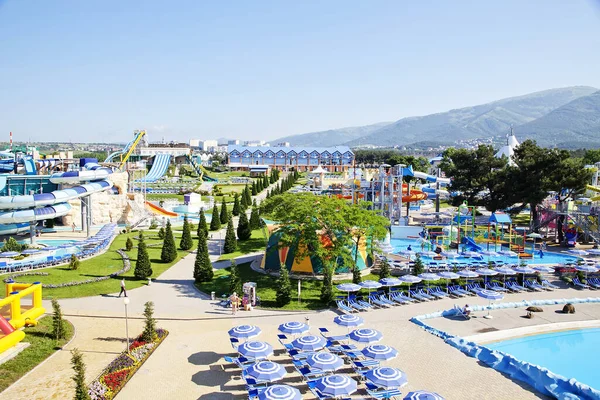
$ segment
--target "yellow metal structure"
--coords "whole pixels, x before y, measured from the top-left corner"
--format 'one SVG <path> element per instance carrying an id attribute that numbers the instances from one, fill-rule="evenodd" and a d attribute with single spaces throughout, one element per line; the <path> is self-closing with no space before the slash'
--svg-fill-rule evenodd
<path id="1" fill-rule="evenodd" d="M 591 185 L 587 185 L 586 188 L 589 190 L 597 193 L 600 192 L 600 187 L 596 187 Z M 596 196 L 591 198 L 592 201 L 600 201 L 600 196 Z"/>
<path id="2" fill-rule="evenodd" d="M 146 133 L 146 131 L 145 130 L 141 130 L 137 135 L 132 143 L 130 147 L 125 155 L 121 157 L 121 162 L 118 169 L 122 170 L 126 163 L 128 159 L 131 155 L 142 138 Z"/>
<path id="3" fill-rule="evenodd" d="M 6 297 L 0 300 L 0 309 L 9 306 L 10 310 L 10 317 L 5 319 L 15 330 L 9 333 L 7 332 L 4 336 L 0 338 L 0 354 L 18 343 L 25 337 L 25 333 L 19 329 L 23 327 L 37 324 L 37 319 L 43 315 L 46 311 L 42 304 L 42 285 L 38 282 L 31 284 L 23 284 L 10 282 L 6 284 Z M 27 296 L 32 296 L 31 306 L 26 305 L 22 308 L 22 299 Z"/>

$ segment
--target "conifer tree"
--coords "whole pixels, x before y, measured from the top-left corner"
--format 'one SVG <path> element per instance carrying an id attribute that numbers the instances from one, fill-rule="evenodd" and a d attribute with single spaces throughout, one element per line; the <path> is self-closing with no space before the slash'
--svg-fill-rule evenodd
<path id="1" fill-rule="evenodd" d="M 71 351 L 72 356 L 71 361 L 72 367 L 75 373 L 72 378 L 75 383 L 75 391 L 74 400 L 91 400 L 88 392 L 88 388 L 85 381 L 85 373 L 86 369 L 81 352 L 76 348 Z"/>
<path id="2" fill-rule="evenodd" d="M 51 302 L 53 310 L 52 323 L 52 335 L 56 341 L 66 338 L 66 330 L 65 323 L 60 305 L 57 300 L 53 298 Z"/>
<path id="3" fill-rule="evenodd" d="M 139 236 L 137 257 L 136 261 L 136 265 L 134 271 L 134 276 L 138 279 L 147 279 L 151 276 L 153 272 L 146 245 L 144 239 L 143 232 L 140 231 Z M 164 250 L 164 244 L 163 247 Z"/>
<path id="4" fill-rule="evenodd" d="M 165 237 L 162 248 L 161 253 L 161 261 L 167 263 L 173 262 L 177 257 L 177 251 L 172 230 L 170 220 L 168 220 L 165 231 Z"/>
<path id="5" fill-rule="evenodd" d="M 219 210 L 216 202 L 215 201 L 211 217 L 210 230 L 211 231 L 217 231 L 221 229 L 221 225 L 219 213 Z"/>
<path id="6" fill-rule="evenodd" d="M 250 217 L 249 224 L 251 230 L 259 229 L 260 228 L 262 224 L 261 223 L 258 207 L 253 207 L 251 213 Z"/>
<path id="7" fill-rule="evenodd" d="M 164 227 L 161 226 L 158 232 L 158 235 L 159 239 L 164 240 L 165 236 L 165 231 Z"/>
<path id="8" fill-rule="evenodd" d="M 195 282 L 199 283 L 204 282 L 208 282 L 212 280 L 214 275 L 213 271 L 212 264 L 209 257 L 207 241 L 207 237 L 205 236 L 203 231 L 201 231 L 198 240 L 198 246 L 194 266 L 194 278 Z"/>
<path id="9" fill-rule="evenodd" d="M 248 207 L 250 205 L 252 201 L 252 197 L 250 188 L 247 184 L 245 187 L 245 193 L 244 193 L 246 197 L 246 203 Z"/>
<path id="10" fill-rule="evenodd" d="M 193 244 L 190 225 L 188 221 L 187 216 L 184 216 L 182 235 L 180 242 L 180 248 L 183 250 L 188 250 L 192 248 Z"/>
<path id="11" fill-rule="evenodd" d="M 357 265 L 354 265 L 352 269 L 352 282 L 355 284 L 360 284 L 362 280 L 362 277 L 359 269 Z"/>
<path id="12" fill-rule="evenodd" d="M 197 236 L 200 236 L 200 231 L 202 230 L 203 231 L 205 236 L 208 236 L 208 228 L 205 215 L 204 213 L 204 209 L 201 209 L 199 213 L 199 222 L 197 230 Z"/>
<path id="13" fill-rule="evenodd" d="M 245 212 L 244 212 L 240 214 L 238 222 L 237 230 L 237 234 L 238 240 L 243 241 L 250 239 L 252 233 L 247 216 Z"/>
<path id="14" fill-rule="evenodd" d="M 257 190 L 256 183 L 257 182 L 253 181 L 251 187 L 251 192 L 252 196 L 255 196 L 257 194 Z"/>
<path id="15" fill-rule="evenodd" d="M 424 266 L 421 258 L 419 254 L 417 254 L 415 260 L 413 267 L 413 269 L 414 275 L 418 275 L 424 272 Z"/>
<path id="16" fill-rule="evenodd" d="M 141 336 L 141 339 L 146 342 L 149 343 L 153 342 L 156 338 L 156 321 L 153 316 L 154 310 L 154 303 L 151 301 L 149 301 L 144 304 L 144 311 L 145 323 L 144 330 Z"/>
<path id="17" fill-rule="evenodd" d="M 233 224 L 232 218 L 229 218 L 227 225 L 227 229 L 224 243 L 223 248 L 223 254 L 227 254 L 235 252 L 237 249 L 237 242 Z"/>
<path id="18" fill-rule="evenodd" d="M 234 202 L 232 210 L 232 215 L 235 216 L 239 216 L 240 212 L 241 212 L 240 208 L 240 204 L 239 197 L 238 193 L 235 193 L 234 196 Z"/>
<path id="19" fill-rule="evenodd" d="M 227 223 L 228 213 L 227 206 L 225 201 L 225 197 L 223 196 L 221 204 L 220 212 L 219 216 L 221 224 L 223 224 Z"/>
<path id="20" fill-rule="evenodd" d="M 131 251 L 133 248 L 133 242 L 131 238 L 132 237 L 127 237 L 126 243 L 125 246 L 126 251 Z"/>
<path id="21" fill-rule="evenodd" d="M 242 212 L 246 211 L 249 205 L 246 200 L 246 196 L 244 191 L 243 190 L 241 194 L 240 207 L 240 212 Z"/>
<path id="22" fill-rule="evenodd" d="M 381 261 L 379 274 L 379 278 L 382 279 L 390 277 L 391 275 L 390 267 L 389 263 L 385 257 Z"/>
<path id="23" fill-rule="evenodd" d="M 291 285 L 288 271 L 286 265 L 282 263 L 280 267 L 280 274 L 277 282 L 276 299 L 276 303 L 280 308 L 290 303 L 291 299 Z"/>
<path id="24" fill-rule="evenodd" d="M 252 204 L 253 207 L 257 207 L 257 202 L 256 198 L 254 198 Z"/>
<path id="25" fill-rule="evenodd" d="M 242 289 L 242 282 L 240 273 L 239 268 L 234 259 L 231 260 L 229 283 L 230 284 L 229 289 L 229 293 L 241 293 Z"/>
<path id="26" fill-rule="evenodd" d="M 320 298 L 322 302 L 328 305 L 333 299 L 333 272 L 332 268 L 327 266 L 328 267 L 324 267 L 323 273 L 323 278 L 321 291 Z"/>

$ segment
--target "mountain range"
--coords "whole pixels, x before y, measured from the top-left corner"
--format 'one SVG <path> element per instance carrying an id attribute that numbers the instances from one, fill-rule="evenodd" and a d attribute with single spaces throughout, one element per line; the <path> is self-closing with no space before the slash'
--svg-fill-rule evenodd
<path id="1" fill-rule="evenodd" d="M 388 147 L 420 144 L 435 145 L 447 145 L 466 140 L 493 138 L 506 135 L 512 125 L 518 140 L 535 139 L 540 145 L 569 148 L 596 147 L 600 144 L 600 90 L 587 86 L 575 86 L 548 90 L 499 100 L 489 103 L 429 115 L 403 118 L 393 123 L 379 123 L 365 126 L 345 128 L 288 136 L 274 141 L 271 143 L 288 142 L 292 145 L 303 146 L 322 146 L 347 145 L 352 147 L 367 146 L 377 146 Z"/>

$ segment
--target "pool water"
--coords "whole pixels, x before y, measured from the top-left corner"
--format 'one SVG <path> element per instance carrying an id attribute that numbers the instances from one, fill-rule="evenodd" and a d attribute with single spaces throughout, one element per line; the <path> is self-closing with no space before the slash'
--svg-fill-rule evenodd
<path id="1" fill-rule="evenodd" d="M 50 239 L 43 239 L 41 240 L 37 240 L 36 243 L 41 244 L 48 246 L 58 246 L 66 244 L 70 244 L 76 242 L 75 240 L 70 240 Z M 20 241 L 19 243 L 29 244 L 29 240 L 23 240 L 25 241 Z"/>
<path id="2" fill-rule="evenodd" d="M 600 328 L 594 329 L 585 329 L 562 331 L 518 338 L 494 343 L 485 346 L 491 349 L 500 351 L 510 354 L 516 358 L 526 362 L 544 367 L 555 373 L 570 379 L 574 378 L 580 382 L 600 390 L 600 373 L 598 373 L 598 361 L 600 357 Z"/>
<path id="3" fill-rule="evenodd" d="M 491 257 L 483 256 L 483 261 L 499 261 L 510 264 L 514 264 L 523 262 L 529 264 L 563 264 L 569 262 L 576 262 L 579 258 L 569 255 L 550 252 L 545 252 L 543 258 L 540 258 L 536 253 L 532 259 L 523 259 L 519 260 L 517 257 L 513 257 L 500 255 Z M 421 251 L 421 243 L 416 239 L 406 239 L 392 238 L 390 242 L 394 253 L 404 250 L 410 245 L 412 250 L 416 252 Z M 472 260 L 472 258 L 459 257 L 448 261 L 468 262 Z M 431 261 L 432 259 L 428 257 L 421 257 L 427 261 Z M 425 250 L 429 250 L 427 242 L 425 244 Z M 490 250 L 494 250 L 493 246 L 490 244 Z M 486 249 L 485 244 L 481 247 Z M 498 250 L 501 250 L 498 245 Z"/>

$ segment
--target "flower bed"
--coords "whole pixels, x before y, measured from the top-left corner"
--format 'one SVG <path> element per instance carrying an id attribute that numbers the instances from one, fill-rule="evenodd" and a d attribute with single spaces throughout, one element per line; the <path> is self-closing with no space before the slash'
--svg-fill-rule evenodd
<path id="1" fill-rule="evenodd" d="M 161 329 L 156 329 L 156 339 L 151 342 L 146 342 L 141 339 L 141 335 L 130 344 L 129 348 L 129 352 L 124 352 L 114 359 L 92 383 L 88 386 L 88 392 L 92 400 L 109 400 L 114 398 L 152 353 L 168 335 L 168 331 Z"/>

